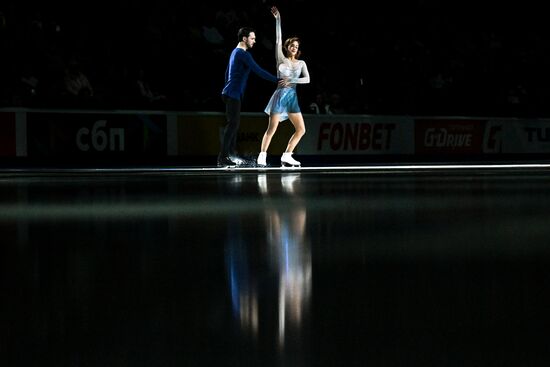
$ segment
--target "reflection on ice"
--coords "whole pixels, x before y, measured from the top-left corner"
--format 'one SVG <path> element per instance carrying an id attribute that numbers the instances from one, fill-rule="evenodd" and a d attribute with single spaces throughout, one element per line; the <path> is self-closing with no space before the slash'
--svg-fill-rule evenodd
<path id="1" fill-rule="evenodd" d="M 294 346 L 299 345 L 307 321 L 311 297 L 312 265 L 310 244 L 306 234 L 307 210 L 300 196 L 300 173 L 290 172 L 275 176 L 259 174 L 257 180 L 259 192 L 263 195 L 264 201 L 263 215 L 264 223 L 259 222 L 258 226 L 265 226 L 265 238 L 257 238 L 258 228 L 250 229 L 253 225 L 243 218 L 234 222 L 230 230 L 228 241 L 229 246 L 226 258 L 228 266 L 233 312 L 238 321 L 242 334 L 250 336 L 254 339 L 263 338 L 274 342 L 281 351 L 286 347 L 288 340 L 292 340 Z M 251 235 L 246 231 L 253 231 L 256 238 L 250 242 Z"/>

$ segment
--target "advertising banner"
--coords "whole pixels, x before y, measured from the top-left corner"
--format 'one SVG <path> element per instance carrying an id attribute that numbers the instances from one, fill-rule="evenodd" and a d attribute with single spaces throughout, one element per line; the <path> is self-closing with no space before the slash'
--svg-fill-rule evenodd
<path id="1" fill-rule="evenodd" d="M 29 157 L 56 156 L 63 156 L 68 158 L 79 157 L 101 157 L 105 156 L 116 157 L 145 156 L 150 157 L 166 155 L 166 115 L 130 114 L 89 113 L 67 113 L 29 112 L 27 116 L 27 131 L 28 153 Z"/>
<path id="2" fill-rule="evenodd" d="M 520 154 L 529 153 L 535 154 L 550 153 L 550 120 L 546 119 L 537 119 L 527 120 L 512 120 L 506 121 L 503 132 L 504 138 L 502 149 L 504 153 L 516 153 Z"/>
<path id="3" fill-rule="evenodd" d="M 171 113 L 153 112 L 149 113 L 117 111 L 77 111 L 1 110 L 0 115 L 0 157 L 27 157 L 31 161 L 47 157 L 55 157 L 56 162 L 89 158 L 93 161 L 103 157 L 131 159 L 136 158 L 162 163 L 162 157 L 199 157 L 216 156 L 219 152 L 220 140 L 225 124 L 224 113 L 197 112 Z M 385 159 L 384 155 L 405 155 L 418 160 L 441 155 L 446 157 L 483 156 L 493 159 L 509 159 L 509 155 L 516 155 L 521 159 L 530 155 L 550 154 L 550 119 L 438 117 L 384 116 L 358 115 L 324 115 L 304 114 L 306 133 L 295 149 L 296 154 L 320 156 L 335 156 L 339 159 L 356 159 L 363 155 L 375 159 Z M 256 156 L 260 152 L 262 138 L 268 125 L 269 117 L 262 113 L 245 113 L 241 114 L 241 122 L 237 137 L 237 153 L 244 157 Z M 294 129 L 290 120 L 280 122 L 267 153 L 273 155 L 281 154 L 285 149 Z"/>
<path id="4" fill-rule="evenodd" d="M 16 112 L 0 112 L 0 156 L 16 156 Z"/>
<path id="5" fill-rule="evenodd" d="M 177 124 L 178 144 L 178 155 L 216 155 L 219 153 L 221 136 L 222 136 L 225 123 L 225 115 L 221 114 L 188 114 L 178 116 Z M 237 152 L 244 156 L 256 155 L 260 152 L 262 138 L 268 125 L 268 119 L 267 115 L 241 113 L 241 123 L 237 135 Z M 271 142 L 269 149 L 270 153 L 279 154 L 285 150 L 288 141 L 294 130 L 289 120 L 280 123 L 276 133 Z"/>
<path id="6" fill-rule="evenodd" d="M 436 118 L 432 119 L 415 119 L 415 153 L 420 154 L 481 154 L 483 150 L 484 135 L 486 120 L 470 119 L 457 119 Z"/>
<path id="7" fill-rule="evenodd" d="M 414 150 L 413 137 L 414 130 L 412 118 L 404 116 L 364 116 L 342 115 L 305 115 L 306 123 L 306 133 L 296 150 L 302 154 L 327 155 L 372 155 L 395 154 L 413 154 Z"/>

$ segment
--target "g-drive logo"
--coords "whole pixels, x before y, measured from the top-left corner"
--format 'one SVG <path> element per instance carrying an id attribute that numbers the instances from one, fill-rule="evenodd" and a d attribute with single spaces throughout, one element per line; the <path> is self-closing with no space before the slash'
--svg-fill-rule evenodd
<path id="1" fill-rule="evenodd" d="M 473 139 L 473 134 L 469 132 L 451 132 L 446 128 L 429 128 L 425 130 L 424 139 L 424 146 L 431 148 L 453 148 L 472 147 Z"/>
<path id="2" fill-rule="evenodd" d="M 415 151 L 418 153 L 437 153 L 456 154 L 454 153 L 478 154 L 482 152 L 483 134 L 484 128 L 486 124 L 486 120 L 469 120 L 417 119 L 415 122 Z"/>

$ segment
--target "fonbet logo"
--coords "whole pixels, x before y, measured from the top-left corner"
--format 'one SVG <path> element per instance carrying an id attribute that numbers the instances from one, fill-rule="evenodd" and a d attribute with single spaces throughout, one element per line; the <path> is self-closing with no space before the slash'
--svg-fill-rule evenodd
<path id="1" fill-rule="evenodd" d="M 325 123 L 320 124 L 317 148 L 319 151 L 328 146 L 332 151 L 365 151 L 369 150 L 376 151 L 388 151 L 391 147 L 391 142 L 392 134 L 396 127 L 395 123 Z"/>

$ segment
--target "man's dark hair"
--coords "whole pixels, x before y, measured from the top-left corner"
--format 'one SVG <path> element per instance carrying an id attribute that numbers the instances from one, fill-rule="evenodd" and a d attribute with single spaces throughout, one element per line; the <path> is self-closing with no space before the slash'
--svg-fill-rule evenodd
<path id="1" fill-rule="evenodd" d="M 238 41 L 241 42 L 243 37 L 249 37 L 249 36 L 251 32 L 255 32 L 255 29 L 254 29 L 250 27 L 243 27 L 239 29 L 238 34 Z"/>

